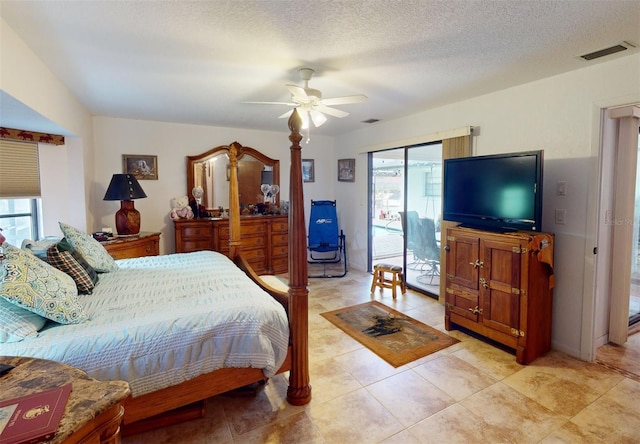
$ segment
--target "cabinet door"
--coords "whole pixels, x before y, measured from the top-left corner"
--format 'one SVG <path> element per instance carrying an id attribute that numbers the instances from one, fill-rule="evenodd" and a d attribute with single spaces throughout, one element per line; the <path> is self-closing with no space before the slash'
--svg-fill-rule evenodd
<path id="1" fill-rule="evenodd" d="M 446 246 L 446 273 L 447 285 L 453 284 L 475 292 L 478 290 L 479 252 L 479 240 L 478 236 L 469 235 L 455 230 L 449 230 L 447 233 Z"/>
<path id="2" fill-rule="evenodd" d="M 504 241 L 485 239 L 480 244 L 480 259 L 483 265 L 480 271 L 480 301 L 482 309 L 483 324 L 492 329 L 519 337 L 521 288 L 520 282 L 521 276 L 521 248 L 518 241 Z"/>

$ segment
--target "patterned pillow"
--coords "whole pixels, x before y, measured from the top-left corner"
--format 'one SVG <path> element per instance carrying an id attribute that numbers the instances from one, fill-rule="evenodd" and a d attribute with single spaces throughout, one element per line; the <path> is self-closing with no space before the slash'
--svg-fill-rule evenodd
<path id="1" fill-rule="evenodd" d="M 77 298 L 77 288 L 72 278 L 31 254 L 5 242 L 4 247 L 6 256 L 0 269 L 0 296 L 15 305 L 62 324 L 70 324 L 79 323 L 87 320 L 87 316 Z"/>
<path id="2" fill-rule="evenodd" d="M 71 252 L 60 249 L 58 245 L 54 245 L 47 250 L 47 260 L 49 264 L 70 276 L 74 281 L 77 287 L 79 293 L 90 294 L 94 288 L 94 284 L 90 276 L 77 260 L 72 256 Z"/>
<path id="3" fill-rule="evenodd" d="M 82 255 L 69 244 L 65 237 L 57 244 L 59 251 L 66 251 L 70 252 L 74 259 L 82 266 L 89 276 L 91 280 L 94 285 L 98 282 L 99 276 L 95 269 L 89 265 Z"/>
<path id="4" fill-rule="evenodd" d="M 0 297 L 0 343 L 17 342 L 27 338 L 32 338 L 37 336 L 40 329 L 42 329 L 46 322 L 45 318 L 10 303 L 4 299 Z"/>
<path id="5" fill-rule="evenodd" d="M 113 259 L 102 245 L 92 237 L 69 225 L 59 222 L 59 225 L 66 238 L 71 246 L 80 253 L 90 266 L 94 268 L 97 272 L 110 272 L 120 269 Z"/>

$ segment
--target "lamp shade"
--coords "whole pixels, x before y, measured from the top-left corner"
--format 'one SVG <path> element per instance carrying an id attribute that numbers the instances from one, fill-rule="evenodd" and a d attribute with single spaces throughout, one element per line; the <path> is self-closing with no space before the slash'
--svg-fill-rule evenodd
<path id="1" fill-rule="evenodd" d="M 147 197 L 136 178 L 131 174 L 113 174 L 112 178 L 103 200 L 118 200 L 122 201 L 143 198 Z"/>
<path id="2" fill-rule="evenodd" d="M 140 214 L 134 207 L 133 199 L 146 198 L 147 196 L 134 176 L 130 174 L 114 174 L 112 178 L 103 200 L 121 200 L 121 207 L 115 215 L 116 228 L 118 235 L 135 235 L 139 233 L 140 229 Z"/>

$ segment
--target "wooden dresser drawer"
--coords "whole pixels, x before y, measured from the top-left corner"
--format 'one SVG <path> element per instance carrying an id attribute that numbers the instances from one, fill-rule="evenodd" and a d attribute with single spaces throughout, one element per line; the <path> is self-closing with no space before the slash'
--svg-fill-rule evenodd
<path id="1" fill-rule="evenodd" d="M 288 231 L 288 221 L 284 222 L 276 222 L 272 223 L 272 232 L 282 232 L 287 233 Z"/>
<path id="2" fill-rule="evenodd" d="M 183 239 L 189 240 L 187 239 L 203 238 L 210 239 L 213 235 L 213 227 L 209 225 L 203 225 L 199 226 L 186 226 L 181 229 Z"/>
<path id="3" fill-rule="evenodd" d="M 271 240 L 273 245 L 288 245 L 288 234 L 286 233 L 282 233 L 280 234 L 272 234 Z"/>
<path id="4" fill-rule="evenodd" d="M 288 245 L 281 245 L 277 246 L 273 246 L 272 249 L 272 256 L 275 257 L 286 256 L 288 253 Z"/>
<path id="5" fill-rule="evenodd" d="M 142 232 L 134 236 L 116 236 L 114 239 L 101 243 L 107 251 L 115 260 L 139 257 L 159 255 L 159 244 L 160 232 L 153 233 Z"/>
<path id="6" fill-rule="evenodd" d="M 241 236 L 241 241 L 243 248 L 249 249 L 254 248 L 260 248 L 264 249 L 265 245 L 265 241 L 264 236 L 260 237 L 253 236 L 249 237 L 243 236 L 242 238 Z"/>
<path id="7" fill-rule="evenodd" d="M 272 259 L 272 263 L 273 273 L 275 274 L 279 274 L 286 273 L 288 270 L 288 258 L 286 255 L 285 257 L 281 257 L 275 258 Z"/>
<path id="8" fill-rule="evenodd" d="M 182 241 L 183 249 L 188 252 L 198 251 L 211 250 L 212 244 L 210 239 L 193 240 L 187 239 Z M 230 250 L 227 243 L 226 251 Z"/>

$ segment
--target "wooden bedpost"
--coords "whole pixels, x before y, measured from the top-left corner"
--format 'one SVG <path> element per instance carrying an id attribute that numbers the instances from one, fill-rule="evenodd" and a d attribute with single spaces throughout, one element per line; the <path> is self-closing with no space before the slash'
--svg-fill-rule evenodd
<path id="1" fill-rule="evenodd" d="M 241 145 L 237 142 L 232 142 L 229 147 L 229 160 L 230 166 L 229 173 L 229 179 L 230 187 L 229 194 L 230 198 L 229 205 L 229 246 L 230 250 L 229 255 L 230 258 L 235 258 L 240 251 L 241 242 L 240 237 L 240 214 L 239 195 L 237 173 L 238 152 Z"/>
<path id="2" fill-rule="evenodd" d="M 292 341 L 292 359 L 287 399 L 290 404 L 297 405 L 303 405 L 309 403 L 311 399 L 311 387 L 309 379 L 308 334 L 308 297 L 307 244 L 304 211 L 304 201 L 302 171 L 302 163 L 300 142 L 302 138 L 300 131 L 302 120 L 295 108 L 288 122 L 291 133 L 289 137 L 291 143 L 290 189 L 288 270 L 289 276 L 289 304 Z"/>

